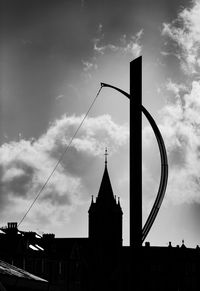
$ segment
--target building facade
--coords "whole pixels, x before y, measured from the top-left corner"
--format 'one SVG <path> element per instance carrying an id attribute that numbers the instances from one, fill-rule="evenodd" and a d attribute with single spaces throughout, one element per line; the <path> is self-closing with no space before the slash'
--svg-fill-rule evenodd
<path id="1" fill-rule="evenodd" d="M 123 215 L 119 199 L 114 195 L 108 172 L 106 159 L 104 172 L 96 200 L 92 197 L 90 206 L 88 211 L 89 223 L 89 233 L 87 238 L 57 238 L 52 234 L 44 234 L 41 236 L 34 232 L 27 232 L 19 230 L 16 222 L 11 222 L 5 227 L 1 227 L 0 240 L 0 259 L 12 265 L 20 268 L 47 280 L 51 285 L 52 290 L 86 291 L 119 290 L 125 290 L 180 291 L 195 291 L 200 290 L 200 252 L 199 248 L 193 249 L 186 248 L 183 243 L 181 247 L 172 247 L 171 244 L 167 247 L 151 247 L 147 242 L 144 247 L 134 250 L 129 247 L 124 247 L 122 241 L 122 221 Z"/>

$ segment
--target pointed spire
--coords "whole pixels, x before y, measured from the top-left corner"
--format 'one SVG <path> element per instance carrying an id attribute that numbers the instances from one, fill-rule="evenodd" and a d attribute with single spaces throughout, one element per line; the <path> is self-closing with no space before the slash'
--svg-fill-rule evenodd
<path id="1" fill-rule="evenodd" d="M 120 203 L 120 197 L 118 197 L 118 204 L 117 202 L 118 209 L 121 213 L 122 214 L 123 214 L 122 209 Z"/>
<path id="2" fill-rule="evenodd" d="M 95 206 L 93 194 L 91 198 L 91 202 L 88 212 L 94 211 L 93 210 Z"/>
<path id="3" fill-rule="evenodd" d="M 111 203 L 115 202 L 115 200 L 111 184 L 108 172 L 107 165 L 107 160 L 108 152 L 106 147 L 105 150 L 105 167 L 103 176 L 100 187 L 98 194 L 97 200 L 100 201 L 104 201 L 106 203 L 110 201 Z"/>
<path id="4" fill-rule="evenodd" d="M 103 176 L 100 187 L 98 194 L 98 198 L 103 198 L 103 196 L 106 200 L 110 200 L 111 197 L 113 201 L 114 199 L 114 197 L 112 188 L 108 172 L 106 165 L 105 164 L 105 168 Z"/>

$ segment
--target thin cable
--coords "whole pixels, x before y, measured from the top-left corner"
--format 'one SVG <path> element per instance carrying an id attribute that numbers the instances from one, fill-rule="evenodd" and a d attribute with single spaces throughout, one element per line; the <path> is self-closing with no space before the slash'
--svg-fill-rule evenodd
<path id="1" fill-rule="evenodd" d="M 62 160 L 64 156 L 68 150 L 74 139 L 84 122 L 93 106 L 99 95 L 102 88 L 102 84 L 101 86 L 97 93 L 95 98 L 94 99 L 85 115 L 77 129 L 72 137 L 65 150 L 62 154 L 60 158 L 57 162 L 52 171 L 45 182 L 41 188 L 33 201 L 24 215 L 21 220 L 18 224 L 18 228 L 19 227 L 37 200 L 44 189 L 49 181 L 56 170 L 58 166 Z"/>

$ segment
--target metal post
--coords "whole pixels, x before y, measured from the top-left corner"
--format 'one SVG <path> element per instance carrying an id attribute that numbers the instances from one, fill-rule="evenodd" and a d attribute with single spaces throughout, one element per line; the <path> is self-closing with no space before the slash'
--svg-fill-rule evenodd
<path id="1" fill-rule="evenodd" d="M 142 56 L 130 62 L 130 246 L 134 247 L 138 247 L 142 246 L 142 113 L 141 109 L 142 103 Z"/>

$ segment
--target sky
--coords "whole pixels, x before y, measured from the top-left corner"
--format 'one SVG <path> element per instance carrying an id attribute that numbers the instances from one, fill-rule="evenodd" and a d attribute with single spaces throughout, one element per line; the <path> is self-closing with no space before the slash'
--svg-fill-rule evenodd
<path id="1" fill-rule="evenodd" d="M 97 93 L 102 82 L 111 84 L 129 92 L 129 62 L 142 55 L 143 67 L 143 104 L 157 122 L 166 145 L 169 164 L 169 179 L 165 198 L 155 222 L 146 240 L 152 244 L 166 246 L 171 241 L 174 246 L 184 241 L 186 246 L 193 247 L 200 243 L 200 80 L 200 1 L 134 0 L 115 1 L 69 0 L 0 0 L 0 134 L 0 226 L 6 225 L 8 221 L 20 221 L 62 155 Z M 88 237 L 88 211 L 92 195 L 97 196 L 104 169 L 104 150 L 108 148 L 108 169 L 114 193 L 120 199 L 123 212 L 123 245 L 129 245 L 129 100 L 112 89 L 103 88 L 92 109 L 59 165 L 31 210 L 20 225 L 20 229 L 36 231 L 40 233 L 55 233 L 56 237 Z M 160 172 L 160 161 L 158 147 L 150 125 L 143 118 L 143 224 L 146 219 L 154 201 L 158 189 Z"/>

